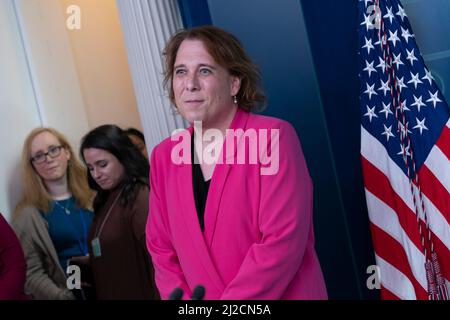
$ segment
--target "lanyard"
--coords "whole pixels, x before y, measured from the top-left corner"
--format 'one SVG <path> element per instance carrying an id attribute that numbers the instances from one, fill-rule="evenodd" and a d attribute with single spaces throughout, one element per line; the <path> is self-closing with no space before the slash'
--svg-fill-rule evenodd
<path id="1" fill-rule="evenodd" d="M 97 227 L 94 238 L 95 238 L 99 239 L 105 224 L 109 217 L 121 194 L 125 187 L 124 185 L 120 191 L 117 196 L 114 200 L 112 204 L 109 208 L 104 219 L 103 220 L 100 226 L 100 228 Z"/>

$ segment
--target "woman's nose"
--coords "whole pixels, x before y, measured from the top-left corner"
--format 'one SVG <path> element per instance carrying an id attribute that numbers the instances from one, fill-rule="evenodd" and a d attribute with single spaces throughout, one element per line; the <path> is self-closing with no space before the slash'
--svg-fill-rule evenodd
<path id="1" fill-rule="evenodd" d="M 196 73 L 190 73 L 186 78 L 186 89 L 189 91 L 194 91 L 199 89 L 198 77 L 197 77 Z"/>

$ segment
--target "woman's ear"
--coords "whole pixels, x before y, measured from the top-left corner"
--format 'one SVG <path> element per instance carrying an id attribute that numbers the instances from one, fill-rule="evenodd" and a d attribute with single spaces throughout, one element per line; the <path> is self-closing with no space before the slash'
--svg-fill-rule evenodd
<path id="1" fill-rule="evenodd" d="M 233 96 L 237 95 L 240 89 L 241 85 L 241 78 L 240 78 L 237 76 L 231 76 L 231 96 Z"/>

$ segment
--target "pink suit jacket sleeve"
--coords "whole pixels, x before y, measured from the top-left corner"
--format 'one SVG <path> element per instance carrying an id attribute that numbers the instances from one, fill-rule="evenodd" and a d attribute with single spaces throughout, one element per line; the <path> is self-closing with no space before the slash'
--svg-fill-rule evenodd
<path id="1" fill-rule="evenodd" d="M 167 300 L 174 289 L 178 287 L 184 291 L 183 299 L 187 299 L 191 294 L 178 261 L 177 255 L 171 243 L 169 225 L 166 219 L 168 216 L 161 211 L 166 207 L 160 201 L 158 193 L 158 183 L 156 153 L 156 146 L 151 155 L 151 164 L 150 183 L 149 208 L 149 212 L 146 229 L 147 247 L 152 258 L 155 268 L 155 281 L 162 299 Z"/>

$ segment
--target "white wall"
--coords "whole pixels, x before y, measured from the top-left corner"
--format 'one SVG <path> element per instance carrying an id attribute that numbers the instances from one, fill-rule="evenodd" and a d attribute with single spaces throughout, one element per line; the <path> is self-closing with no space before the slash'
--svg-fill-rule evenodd
<path id="1" fill-rule="evenodd" d="M 20 185 L 18 181 L 20 177 L 19 170 L 20 154 L 23 141 L 31 128 L 40 125 L 37 107 L 34 97 L 32 85 L 27 66 L 26 59 L 13 7 L 12 1 L 1 0 L 0 6 L 0 120 L 0 212 L 9 220 L 20 194 Z"/>
<path id="2" fill-rule="evenodd" d="M 141 127 L 128 68 L 118 15 L 114 0 L 83 1 L 47 0 L 0 0 L 0 146 L 0 210 L 9 221 L 21 194 L 21 187 L 19 163 L 22 145 L 27 134 L 35 127 L 48 126 L 56 128 L 67 136 L 74 149 L 78 150 L 80 139 L 90 129 L 102 123 L 115 123 L 125 127 L 132 126 Z M 82 29 L 78 31 L 71 31 L 66 28 L 66 4 L 79 4 L 82 15 Z"/>
<path id="3" fill-rule="evenodd" d="M 116 124 L 122 127 L 132 126 L 140 129 L 142 128 L 136 102 L 125 49 L 123 35 L 120 24 L 118 11 L 114 0 L 59 0 L 63 14 L 67 17 L 66 9 L 71 5 L 77 5 L 81 11 L 81 30 L 67 30 L 81 87 L 86 109 L 89 125 L 92 128 L 102 124 L 109 123 Z"/>

